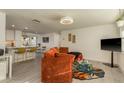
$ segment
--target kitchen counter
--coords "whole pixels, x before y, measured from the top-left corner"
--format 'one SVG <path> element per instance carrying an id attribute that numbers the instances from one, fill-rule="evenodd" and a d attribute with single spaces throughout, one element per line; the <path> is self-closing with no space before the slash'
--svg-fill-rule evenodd
<path id="1" fill-rule="evenodd" d="M 36 55 L 36 50 L 34 50 L 36 47 L 27 46 L 27 47 L 7 47 L 7 50 L 8 50 L 8 54 L 12 55 L 12 58 L 13 58 L 13 63 L 22 62 L 22 61 L 27 61 L 27 60 L 35 59 L 36 57 L 35 55 Z M 19 51 L 19 49 L 24 49 L 26 51 L 20 53 L 18 52 Z M 33 49 L 33 50 L 32 50 Z"/>

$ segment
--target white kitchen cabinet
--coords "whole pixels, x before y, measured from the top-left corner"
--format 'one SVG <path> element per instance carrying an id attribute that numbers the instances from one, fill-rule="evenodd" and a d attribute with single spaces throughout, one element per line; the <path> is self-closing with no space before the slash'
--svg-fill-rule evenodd
<path id="1" fill-rule="evenodd" d="M 6 66 L 7 68 L 7 61 L 3 60 L 2 62 L 0 59 L 0 80 L 5 80 L 6 78 L 7 70 Z"/>
<path id="2" fill-rule="evenodd" d="M 3 80 L 5 80 L 7 77 L 8 76 L 11 80 L 12 76 L 12 56 L 10 55 L 6 55 L 4 56 L 0 56 L 0 81 Z"/>

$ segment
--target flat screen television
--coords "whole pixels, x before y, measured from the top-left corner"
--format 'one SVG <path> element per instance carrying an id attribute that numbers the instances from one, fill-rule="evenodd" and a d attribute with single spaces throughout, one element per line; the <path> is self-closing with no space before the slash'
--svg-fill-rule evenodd
<path id="1" fill-rule="evenodd" d="M 120 52 L 122 48 L 122 45 L 121 40 L 123 39 L 119 38 L 113 38 L 109 39 L 101 39 L 101 50 L 107 50 L 112 51 L 116 51 Z"/>

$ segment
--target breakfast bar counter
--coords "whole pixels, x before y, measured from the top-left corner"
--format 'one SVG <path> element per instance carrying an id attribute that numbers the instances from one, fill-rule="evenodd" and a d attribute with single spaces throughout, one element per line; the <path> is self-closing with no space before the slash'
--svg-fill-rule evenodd
<path id="1" fill-rule="evenodd" d="M 29 60 L 34 59 L 35 59 L 36 55 L 36 53 L 37 47 L 7 47 L 8 53 L 8 54 L 12 55 L 13 61 L 13 63 L 15 63 Z"/>

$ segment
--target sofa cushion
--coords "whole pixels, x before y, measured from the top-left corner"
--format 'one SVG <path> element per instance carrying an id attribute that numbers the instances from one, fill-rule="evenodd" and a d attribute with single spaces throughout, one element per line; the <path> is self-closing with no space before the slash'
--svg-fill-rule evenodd
<path id="1" fill-rule="evenodd" d="M 56 48 L 51 48 L 50 50 L 45 53 L 44 52 L 44 57 L 55 57 L 55 53 L 59 53 L 58 52 Z"/>
<path id="2" fill-rule="evenodd" d="M 55 57 L 65 56 L 67 54 L 63 53 L 55 53 Z"/>
<path id="3" fill-rule="evenodd" d="M 59 50 L 60 53 L 68 53 L 68 47 L 60 47 Z"/>
<path id="4" fill-rule="evenodd" d="M 49 49 L 51 50 L 55 53 L 59 53 L 59 51 L 56 47 L 54 48 Z"/>

